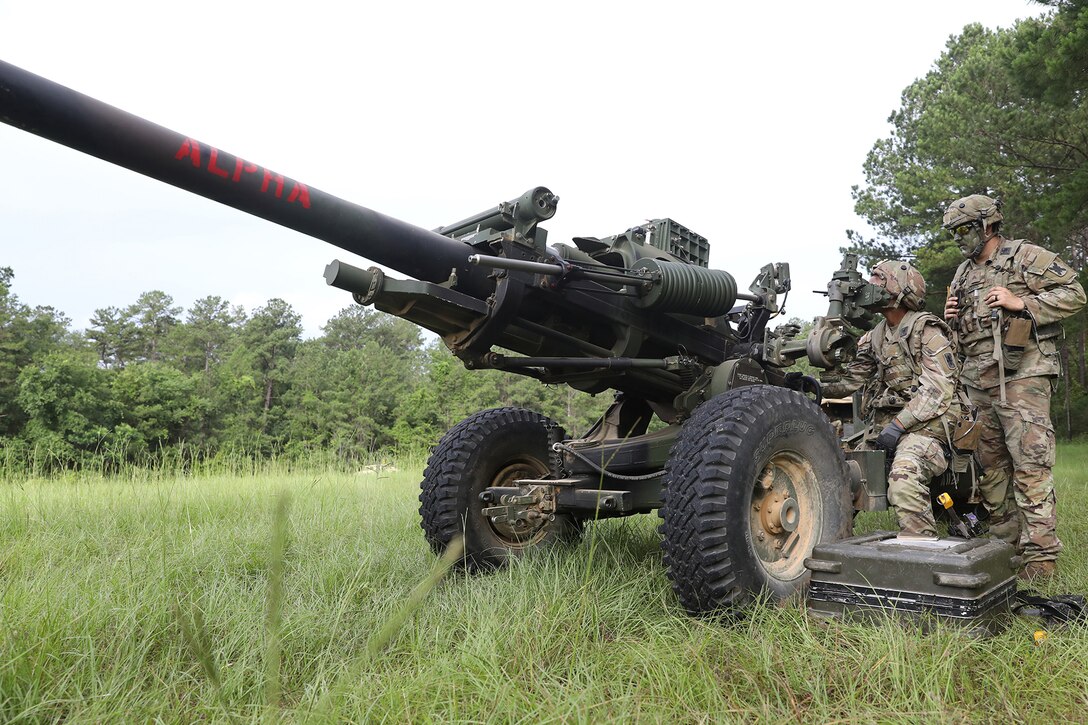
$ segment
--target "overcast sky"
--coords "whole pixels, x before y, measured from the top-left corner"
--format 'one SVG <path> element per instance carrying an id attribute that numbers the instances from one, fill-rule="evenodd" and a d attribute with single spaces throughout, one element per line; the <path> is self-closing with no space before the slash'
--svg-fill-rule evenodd
<path id="1" fill-rule="evenodd" d="M 971 21 L 1002 28 L 1045 9 L 1023 0 L 876 2 L 689 3 L 685 2 L 293 2 L 67 2 L 0 0 L 0 58 L 335 195 L 427 228 L 456 221 L 542 184 L 561 197 L 558 213 L 547 225 L 551 242 L 618 233 L 649 218 L 671 217 L 711 240 L 711 266 L 733 272 L 743 290 L 765 262 L 789 261 L 795 282 L 786 313 L 806 319 L 823 313 L 825 301 L 809 291 L 825 287 L 849 228 L 866 228 L 854 213 L 849 187 L 861 182 L 865 153 L 884 135 L 903 88 L 929 69 L 950 37 Z M 83 329 L 96 308 L 132 304 L 142 291 L 162 289 L 183 307 L 206 295 L 218 295 L 252 310 L 274 296 L 286 299 L 302 316 L 310 337 L 351 298 L 325 285 L 321 272 L 333 257 L 368 266 L 347 252 L 0 124 L 0 265 L 15 268 L 15 293 L 28 305 L 55 305 Z"/>

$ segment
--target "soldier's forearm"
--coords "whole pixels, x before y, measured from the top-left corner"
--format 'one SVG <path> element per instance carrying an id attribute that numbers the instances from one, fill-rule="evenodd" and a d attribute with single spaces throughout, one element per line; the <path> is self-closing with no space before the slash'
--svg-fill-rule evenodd
<path id="1" fill-rule="evenodd" d="M 821 379 L 822 396 L 829 398 L 845 397 L 852 394 L 863 387 L 875 373 L 877 367 L 865 357 L 861 356 L 842 368 L 836 368 L 828 371 Z"/>
<path id="2" fill-rule="evenodd" d="M 861 387 L 861 383 L 857 383 L 840 379 L 832 381 L 821 381 L 821 393 L 824 398 L 841 398 L 850 395 Z"/>
<path id="3" fill-rule="evenodd" d="M 1022 298 L 1025 303 L 1025 308 L 1038 326 L 1050 324 L 1061 320 L 1074 314 L 1084 307 L 1086 299 L 1084 290 L 1077 284 L 1047 290 L 1035 295 L 1029 295 Z"/>

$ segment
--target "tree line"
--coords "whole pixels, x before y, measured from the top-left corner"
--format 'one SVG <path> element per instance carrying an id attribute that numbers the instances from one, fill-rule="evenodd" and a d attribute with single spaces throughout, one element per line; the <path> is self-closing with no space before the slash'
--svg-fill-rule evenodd
<path id="1" fill-rule="evenodd" d="M 72 331 L 70 321 L 54 308 L 25 306 L 13 291 L 14 270 L 0 267 L 0 453 L 7 469 L 59 470 L 88 467 L 109 469 L 129 464 L 155 465 L 163 461 L 208 462 L 220 457 L 311 459 L 319 455 L 354 465 L 394 451 L 418 451 L 434 444 L 446 430 L 476 410 L 503 405 L 525 406 L 548 414 L 573 432 L 584 432 L 610 400 L 494 371 L 467 371 L 439 342 L 426 340 L 414 324 L 355 304 L 328 320 L 318 337 L 304 340 L 300 317 L 285 300 L 274 299 L 249 312 L 215 295 L 198 300 L 184 312 L 164 291 L 147 291 L 129 306 L 97 309 L 85 331 Z"/>
<path id="2" fill-rule="evenodd" d="M 874 144 L 863 165 L 864 182 L 852 188 L 856 211 L 877 233 L 871 238 L 849 230 L 847 250 L 857 252 L 870 265 L 881 259 L 913 257 L 928 283 L 927 306 L 933 313 L 942 311 L 948 283 L 963 257 L 941 225 L 944 211 L 953 200 L 977 192 L 1003 201 L 1003 234 L 1009 238 L 1024 238 L 1057 252 L 1080 273 L 1080 282 L 1088 288 L 1088 69 L 1088 0 L 1041 0 L 1050 10 L 1041 18 L 1022 20 L 1009 29 L 989 29 L 974 23 L 949 40 L 944 51 L 927 73 L 902 91 L 900 107 L 889 115 L 892 132 Z M 1054 403 L 1053 419 L 1061 434 L 1070 436 L 1088 431 L 1088 330 L 1083 312 L 1065 321 L 1066 336 L 1060 352 L 1064 371 Z"/>

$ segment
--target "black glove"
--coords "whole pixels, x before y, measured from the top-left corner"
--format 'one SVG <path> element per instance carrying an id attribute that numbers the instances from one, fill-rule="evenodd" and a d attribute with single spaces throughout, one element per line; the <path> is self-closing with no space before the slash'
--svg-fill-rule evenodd
<path id="1" fill-rule="evenodd" d="M 893 421 L 884 427 L 873 443 L 875 447 L 885 451 L 889 455 L 895 452 L 900 438 L 904 435 L 905 430 L 895 418 Z"/>
<path id="2" fill-rule="evenodd" d="M 814 377 L 797 371 L 785 373 L 785 386 L 806 395 L 811 393 L 818 405 L 822 402 L 822 391 L 820 381 Z"/>

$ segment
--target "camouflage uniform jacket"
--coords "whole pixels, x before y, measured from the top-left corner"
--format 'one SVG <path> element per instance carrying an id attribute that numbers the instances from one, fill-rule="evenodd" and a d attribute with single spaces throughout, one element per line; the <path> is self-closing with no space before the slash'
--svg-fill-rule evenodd
<path id="1" fill-rule="evenodd" d="M 963 381 L 972 387 L 986 391 L 999 385 L 999 373 L 994 354 L 995 347 L 994 324 L 999 319 L 1007 332 L 1010 318 L 1026 317 L 1032 320 L 1032 338 L 1024 348 L 1006 349 L 1002 353 L 1007 381 L 1036 376 L 1057 376 L 1061 370 L 1056 343 L 1062 332 L 1059 321 L 1075 313 L 1084 306 L 1086 298 L 1075 271 L 1059 259 L 1055 253 L 1025 241 L 1001 239 L 1001 244 L 983 265 L 967 259 L 954 274 L 951 293 L 959 299 L 959 310 L 953 326 L 960 355 L 963 362 Z M 1023 312 L 996 311 L 989 308 L 985 300 L 987 291 L 994 286 L 1003 286 L 1026 303 Z"/>
<path id="2" fill-rule="evenodd" d="M 932 313 L 910 311 L 897 326 L 890 329 L 886 321 L 882 321 L 860 339 L 855 356 L 838 378 L 824 383 L 821 390 L 826 397 L 841 397 L 863 388 L 862 414 L 880 428 L 896 417 L 907 432 L 919 433 L 947 441 L 946 425 L 953 428 L 960 413 L 957 389 L 958 367 L 947 326 Z"/>

